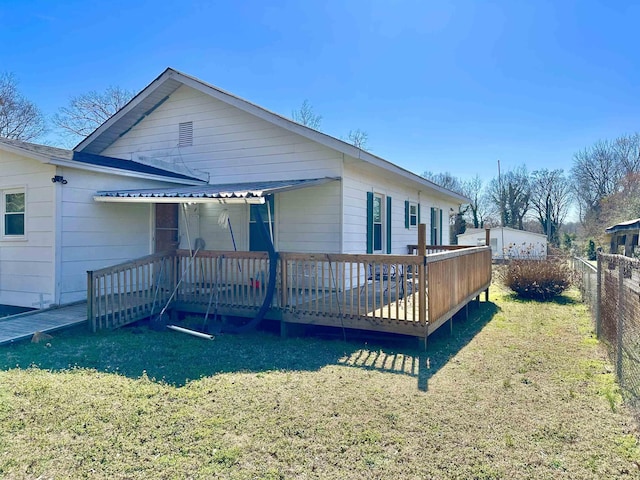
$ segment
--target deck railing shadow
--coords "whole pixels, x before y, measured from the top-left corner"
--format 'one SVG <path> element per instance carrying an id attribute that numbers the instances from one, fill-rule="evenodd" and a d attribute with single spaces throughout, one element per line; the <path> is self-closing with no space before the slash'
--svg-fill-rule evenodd
<path id="1" fill-rule="evenodd" d="M 151 380 L 181 387 L 194 380 L 226 373 L 258 373 L 272 371 L 316 371 L 332 364 L 409 376 L 417 379 L 419 389 L 426 390 L 428 380 L 441 368 L 486 325 L 498 310 L 492 302 L 482 302 L 479 309 L 472 309 L 468 320 L 454 320 L 453 334 L 439 332 L 431 336 L 427 352 L 421 353 L 415 338 L 391 336 L 372 340 L 366 337 L 349 335 L 348 340 L 327 340 L 316 335 L 283 339 L 274 334 L 262 331 L 240 335 L 221 335 L 211 342 L 170 331 L 154 332 L 143 322 L 116 330 L 106 330 L 94 334 L 87 332 L 86 327 L 78 327 L 61 332 L 49 340 L 50 346 L 26 342 L 5 347 L 4 356 L 0 361 L 0 369 L 25 368 L 39 368 L 54 371 L 63 371 L 80 368 L 121 375 L 137 381 L 142 376 Z"/>
<path id="2" fill-rule="evenodd" d="M 439 371 L 443 366 L 469 343 L 491 320 L 499 310 L 496 304 L 492 302 L 483 302 L 478 304 L 478 308 L 472 309 L 467 318 L 463 319 L 463 315 L 458 315 L 454 318 L 451 330 L 447 328 L 441 329 L 430 335 L 427 352 L 420 348 L 411 347 L 409 341 L 400 346 L 397 338 L 380 341 L 376 344 L 368 344 L 367 348 L 359 349 L 339 360 L 341 365 L 409 376 L 417 378 L 419 390 L 428 391 L 428 380 Z"/>

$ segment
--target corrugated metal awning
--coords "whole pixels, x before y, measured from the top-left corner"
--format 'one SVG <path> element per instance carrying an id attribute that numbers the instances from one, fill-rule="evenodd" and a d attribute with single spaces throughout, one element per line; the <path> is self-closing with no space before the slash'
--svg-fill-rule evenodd
<path id="1" fill-rule="evenodd" d="M 226 204 L 235 203 L 257 204 L 264 203 L 266 195 L 319 185 L 340 179 L 335 177 L 324 177 L 326 178 L 282 181 L 270 181 L 215 185 L 210 184 L 198 186 L 180 186 L 165 188 L 111 191 L 98 191 L 93 200 L 100 202 L 149 203 L 222 203 Z"/>
<path id="2" fill-rule="evenodd" d="M 623 231 L 636 230 L 640 229 L 640 218 L 632 220 L 622 222 L 607 228 L 604 232 L 609 234 L 618 232 L 619 231 Z"/>

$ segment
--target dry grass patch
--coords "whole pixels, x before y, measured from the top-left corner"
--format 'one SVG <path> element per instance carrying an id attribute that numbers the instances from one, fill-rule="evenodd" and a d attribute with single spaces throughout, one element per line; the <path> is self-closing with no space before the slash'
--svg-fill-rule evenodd
<path id="1" fill-rule="evenodd" d="M 4 366 L 0 373 L 0 475 L 9 478 L 200 478 L 263 479 L 306 478 L 339 479 L 382 478 L 425 479 L 638 478 L 637 463 L 640 459 L 634 430 L 600 346 L 592 340 L 587 310 L 568 296 L 563 304 L 518 301 L 503 293 L 494 293 L 491 304 L 483 304 L 470 320 L 456 323 L 453 337 L 442 331 L 433 337 L 428 354 L 422 357 L 411 342 L 345 342 L 316 338 L 282 340 L 270 334 L 222 336 L 210 343 L 173 333 L 131 329 L 91 336 L 76 332 L 54 338 L 50 346 L 26 344 L 3 349 Z M 428 382 L 428 392 L 418 391 L 419 376 Z"/>

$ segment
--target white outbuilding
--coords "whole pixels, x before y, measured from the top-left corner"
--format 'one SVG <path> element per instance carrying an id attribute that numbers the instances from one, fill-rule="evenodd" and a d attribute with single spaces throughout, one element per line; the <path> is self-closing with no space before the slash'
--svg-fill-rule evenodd
<path id="1" fill-rule="evenodd" d="M 545 235 L 506 227 L 499 227 L 490 229 L 489 234 L 493 259 L 517 258 L 536 259 L 542 259 L 547 257 L 547 239 Z M 458 245 L 469 246 L 476 246 L 485 245 L 486 241 L 486 229 L 467 229 L 465 233 L 457 235 L 458 241 Z"/>

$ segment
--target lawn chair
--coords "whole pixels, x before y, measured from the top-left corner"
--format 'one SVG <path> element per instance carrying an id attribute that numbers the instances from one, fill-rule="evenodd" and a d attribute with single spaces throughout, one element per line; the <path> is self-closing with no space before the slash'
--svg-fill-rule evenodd
<path id="1" fill-rule="evenodd" d="M 367 282 L 360 288 L 360 295 L 361 295 L 368 283 L 372 286 L 374 293 L 376 290 L 375 285 L 380 282 L 387 283 L 383 293 L 386 293 L 389 287 L 389 280 L 394 280 L 396 276 L 396 265 L 380 264 L 376 263 L 374 264 L 368 264 L 367 269 Z"/>

